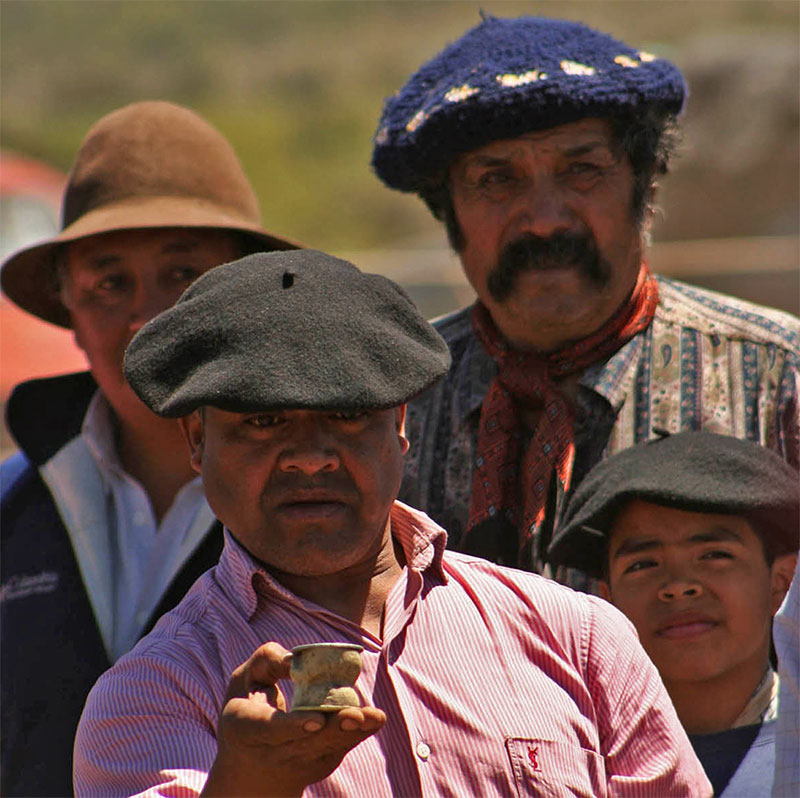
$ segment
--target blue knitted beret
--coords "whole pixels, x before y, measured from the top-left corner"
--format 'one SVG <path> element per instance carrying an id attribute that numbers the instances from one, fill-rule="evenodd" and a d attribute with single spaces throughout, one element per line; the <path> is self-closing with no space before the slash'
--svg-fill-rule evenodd
<path id="1" fill-rule="evenodd" d="M 406 191 L 418 191 L 427 177 L 449 164 L 457 154 L 475 149 L 490 142 L 592 116 L 606 116 L 615 111 L 637 111 L 648 105 L 676 115 L 682 110 L 687 90 L 682 74 L 672 63 L 631 47 L 577 22 L 537 17 L 502 18 L 488 17 L 420 68 L 400 91 L 387 100 L 374 140 L 372 164 L 378 176 L 390 187 Z"/>

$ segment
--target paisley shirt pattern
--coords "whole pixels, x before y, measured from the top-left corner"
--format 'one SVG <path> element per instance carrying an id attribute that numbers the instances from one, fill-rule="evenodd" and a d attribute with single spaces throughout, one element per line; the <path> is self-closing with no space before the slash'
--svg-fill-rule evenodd
<path id="1" fill-rule="evenodd" d="M 598 460 L 639 442 L 682 430 L 699 429 L 756 440 L 775 450 L 796 468 L 800 467 L 800 418 L 798 404 L 800 345 L 800 320 L 791 315 L 659 276 L 659 303 L 652 324 L 605 360 L 588 366 L 580 377 L 575 418 L 576 455 L 571 491 Z M 411 443 L 400 500 L 424 511 L 447 530 L 450 543 L 460 540 L 468 518 L 480 407 L 497 368 L 474 335 L 466 308 L 433 322 L 450 346 L 453 362 L 448 376 L 409 404 L 405 431 Z M 552 576 L 546 561 L 546 547 L 570 496 L 556 483 L 544 521 L 535 529 L 530 546 L 521 561 L 505 563 Z M 578 589 L 591 589 L 589 581 L 576 572 L 562 571 L 554 576 Z M 490 540 L 480 553 L 503 562 L 502 553 L 493 558 Z"/>

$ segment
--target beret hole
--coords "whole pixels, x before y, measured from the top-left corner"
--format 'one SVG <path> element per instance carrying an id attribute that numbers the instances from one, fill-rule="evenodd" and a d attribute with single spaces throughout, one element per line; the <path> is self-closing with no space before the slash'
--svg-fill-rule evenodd
<path id="1" fill-rule="evenodd" d="M 293 286 L 294 280 L 294 275 L 291 271 L 287 271 L 283 273 L 282 281 L 282 285 L 283 289 L 287 289 Z"/>

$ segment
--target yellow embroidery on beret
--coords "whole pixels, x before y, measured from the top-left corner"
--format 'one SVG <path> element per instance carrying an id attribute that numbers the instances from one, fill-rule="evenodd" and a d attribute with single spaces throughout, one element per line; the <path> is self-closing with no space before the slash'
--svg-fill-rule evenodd
<path id="1" fill-rule="evenodd" d="M 620 55 L 614 58 L 614 62 L 624 67 L 631 68 L 637 68 L 641 65 L 639 62 L 625 55 Z"/>
<path id="2" fill-rule="evenodd" d="M 546 79 L 548 74 L 536 69 L 519 74 L 505 74 L 496 76 L 496 81 L 505 87 L 515 87 Z"/>
<path id="3" fill-rule="evenodd" d="M 427 113 L 423 110 L 419 110 L 414 116 L 407 124 L 405 129 L 409 132 L 414 132 L 424 121 L 427 117 Z"/>
<path id="4" fill-rule="evenodd" d="M 641 62 L 651 62 L 657 60 L 657 56 L 641 50 L 638 54 Z"/>
<path id="5" fill-rule="evenodd" d="M 472 87 L 465 83 L 464 85 L 450 89 L 444 96 L 444 99 L 448 102 L 454 103 L 462 101 L 479 92 L 479 89 Z"/>
<path id="6" fill-rule="evenodd" d="M 596 71 L 594 67 L 589 66 L 576 62 L 568 60 L 562 60 L 560 63 L 561 68 L 566 74 L 573 75 L 593 75 Z"/>

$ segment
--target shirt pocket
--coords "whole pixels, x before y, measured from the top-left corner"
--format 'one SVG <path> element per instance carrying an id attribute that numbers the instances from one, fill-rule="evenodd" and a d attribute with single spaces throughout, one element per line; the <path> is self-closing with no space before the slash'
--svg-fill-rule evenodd
<path id="1" fill-rule="evenodd" d="M 564 798 L 578 796 L 589 798 L 605 798 L 607 794 L 604 759 L 596 753 L 570 743 L 531 738 L 518 738 L 506 737 L 506 746 L 512 769 L 518 796 L 546 796 L 550 798 Z"/>

